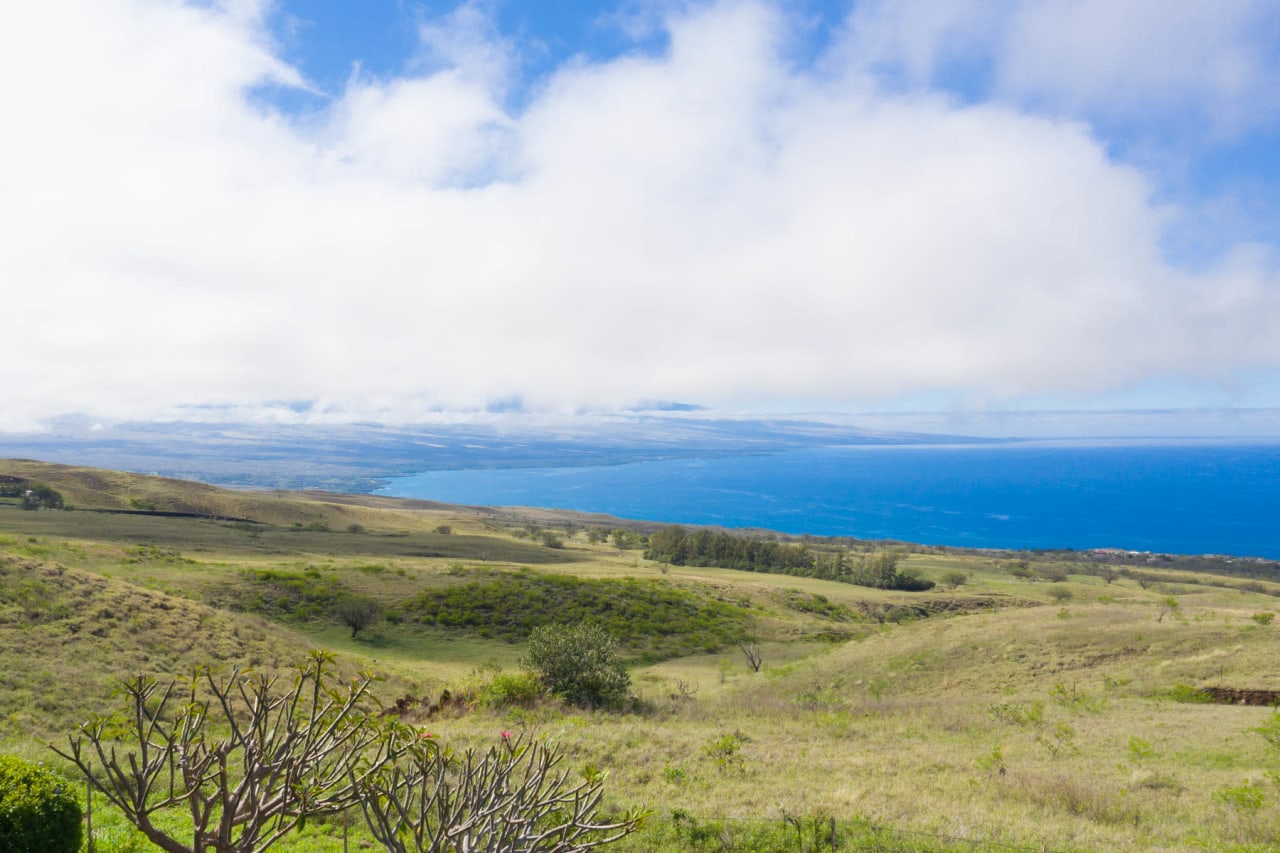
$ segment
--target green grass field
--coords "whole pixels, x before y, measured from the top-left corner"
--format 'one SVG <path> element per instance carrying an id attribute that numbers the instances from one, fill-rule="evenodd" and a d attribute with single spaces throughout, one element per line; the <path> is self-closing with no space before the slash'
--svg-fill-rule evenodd
<path id="1" fill-rule="evenodd" d="M 879 850 L 1273 850 L 1280 846 L 1280 757 L 1256 730 L 1272 718 L 1272 708 L 1192 702 L 1201 687 L 1280 689 L 1277 583 L 1157 568 L 1108 579 L 1046 556 L 910 550 L 901 563 L 940 583 L 925 593 L 890 592 L 800 577 L 657 564 L 586 537 L 591 524 L 625 524 L 569 514 L 488 510 L 353 496 L 225 491 L 200 484 L 7 460 L 0 473 L 38 480 L 63 492 L 73 511 L 27 511 L 0 501 L 0 750 L 65 768 L 44 743 L 64 739 L 88 714 L 114 710 L 112 688 L 129 674 L 183 675 L 202 663 L 284 669 L 318 646 L 337 652 L 343 671 L 376 670 L 382 700 L 474 692 L 497 672 L 517 669 L 529 627 L 559 620 L 593 620 L 614 632 L 630 665 L 637 707 L 629 712 L 583 711 L 548 700 L 529 707 L 456 707 L 424 724 L 452 744 L 489 743 L 502 730 L 529 732 L 560 742 L 572 767 L 606 769 L 608 808 L 649 807 L 654 815 L 620 850 L 820 850 Z M 369 842 L 361 826 L 336 818 L 310 822 L 304 832 L 273 849 L 334 852 Z M 96 802 L 98 851 L 149 850 L 105 803 Z M 352 596 L 376 603 L 378 619 L 354 635 L 337 615 L 337 602 Z M 747 637 L 759 642 L 765 664 L 753 673 L 736 645 Z M 544 547 L 529 528 L 557 529 L 564 547 Z M 189 516 L 107 512 L 142 507 Z M 1025 560 L 1032 579 L 1018 578 L 1017 560 Z"/>

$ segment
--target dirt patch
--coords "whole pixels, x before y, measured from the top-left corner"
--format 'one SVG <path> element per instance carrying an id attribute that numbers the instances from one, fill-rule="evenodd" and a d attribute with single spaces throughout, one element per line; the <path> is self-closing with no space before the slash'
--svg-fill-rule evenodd
<path id="1" fill-rule="evenodd" d="M 1200 690 L 1208 701 L 1219 704 L 1227 704 L 1253 706 L 1280 706 L 1280 691 L 1260 689 L 1247 689 L 1220 687 L 1207 687 Z"/>

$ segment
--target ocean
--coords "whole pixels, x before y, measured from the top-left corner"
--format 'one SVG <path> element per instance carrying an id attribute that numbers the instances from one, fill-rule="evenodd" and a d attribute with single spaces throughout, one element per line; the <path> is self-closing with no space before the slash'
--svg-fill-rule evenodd
<path id="1" fill-rule="evenodd" d="M 1086 443 L 1042 441 L 983 445 L 819 447 L 778 453 L 644 462 L 604 466 L 430 471 L 392 479 L 382 494 L 475 505 L 521 505 L 571 509 L 661 522 L 766 528 L 788 533 L 899 540 L 927 544 L 1018 549 L 1110 548 L 1167 553 L 1253 556 L 1280 559 L 1280 444 L 1188 442 L 1140 442 Z"/>

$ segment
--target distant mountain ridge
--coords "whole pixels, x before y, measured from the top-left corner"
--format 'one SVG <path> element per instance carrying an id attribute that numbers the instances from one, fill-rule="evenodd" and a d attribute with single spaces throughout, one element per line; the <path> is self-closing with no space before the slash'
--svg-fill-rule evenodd
<path id="1" fill-rule="evenodd" d="M 570 467 L 668 459 L 773 453 L 813 446 L 953 443 L 984 443 L 992 440 L 861 428 L 825 422 L 789 419 L 741 419 L 647 414 L 584 418 L 572 422 L 550 423 L 528 418 L 496 418 L 487 422 L 393 426 L 366 424 L 326 425 L 192 423 L 127 423 L 108 426 L 70 425 L 45 433 L 0 434 L 0 456 L 33 458 L 237 486 L 276 488 L 313 488 L 363 492 L 378 488 L 387 477 L 432 470 L 470 468 Z"/>

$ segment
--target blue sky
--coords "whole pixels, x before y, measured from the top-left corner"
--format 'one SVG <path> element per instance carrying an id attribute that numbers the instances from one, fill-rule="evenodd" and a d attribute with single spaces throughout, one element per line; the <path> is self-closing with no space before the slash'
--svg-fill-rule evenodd
<path id="1" fill-rule="evenodd" d="M 41 355 L 0 365 L 7 401 L 0 429 L 25 429 L 69 413 L 110 420 L 222 414 L 235 418 L 413 421 L 518 404 L 546 413 L 625 408 L 640 400 L 683 400 L 735 412 L 1280 407 L 1280 7 L 1268 0 L 1000 0 L 793 2 L 622 0 L 445 3 L 404 0 L 61 0 L 6 7 L 0 25 L 21 36 L 0 58 L 10 133 L 0 143 L 0 217 L 8 233 L 0 251 L 17 350 Z"/>

